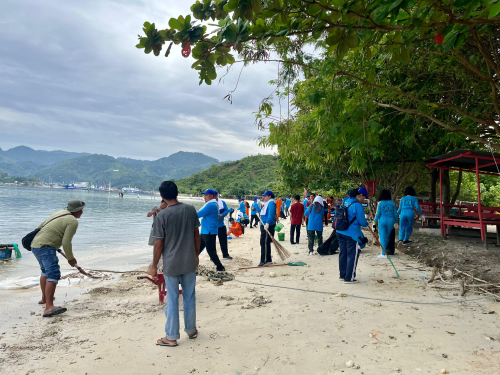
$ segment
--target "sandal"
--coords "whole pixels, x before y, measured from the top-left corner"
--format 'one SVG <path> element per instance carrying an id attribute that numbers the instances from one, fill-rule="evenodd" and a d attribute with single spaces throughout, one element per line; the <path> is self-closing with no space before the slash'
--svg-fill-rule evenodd
<path id="1" fill-rule="evenodd" d="M 158 339 L 156 345 L 159 346 L 173 347 L 178 346 L 178 343 L 172 344 L 167 343 L 163 341 L 163 338 L 160 338 L 159 341 L 162 343 L 158 343 L 158 341 Z"/>
<path id="2" fill-rule="evenodd" d="M 61 307 L 54 307 L 52 310 L 43 314 L 43 317 L 51 317 L 57 315 L 58 315 L 67 311 L 67 308 Z"/>
<path id="3" fill-rule="evenodd" d="M 196 339 L 198 335 L 198 331 L 197 330 L 194 334 L 190 335 L 188 335 L 189 339 Z"/>

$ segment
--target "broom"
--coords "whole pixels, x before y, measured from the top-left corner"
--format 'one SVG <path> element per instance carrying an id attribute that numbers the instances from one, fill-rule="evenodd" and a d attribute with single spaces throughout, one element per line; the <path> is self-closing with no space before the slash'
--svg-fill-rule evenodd
<path id="1" fill-rule="evenodd" d="M 265 229 L 268 235 L 271 239 L 274 246 L 278 254 L 282 261 L 283 261 L 291 256 L 291 254 L 285 249 L 283 245 L 273 237 L 267 229 Z M 265 226 L 261 219 L 260 215 L 257 215 L 261 224 L 265 227 Z"/>
<path id="2" fill-rule="evenodd" d="M 390 257 L 385 249 L 381 244 L 378 238 L 369 226 L 368 227 L 369 231 L 370 231 L 381 247 L 389 260 L 394 269 L 396 273 L 397 278 L 400 278 L 400 276 L 393 263 Z"/>

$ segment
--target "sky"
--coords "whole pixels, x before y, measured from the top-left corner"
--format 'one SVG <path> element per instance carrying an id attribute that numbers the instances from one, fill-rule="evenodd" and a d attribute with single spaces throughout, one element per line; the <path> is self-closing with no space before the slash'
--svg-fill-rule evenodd
<path id="1" fill-rule="evenodd" d="M 221 160 L 236 160 L 249 155 L 273 153 L 272 149 L 259 147 L 256 138 L 266 134 L 255 127 L 253 112 L 257 111 L 260 101 L 274 90 L 267 82 L 277 77 L 277 63 L 257 64 L 244 68 L 231 105 L 222 98 L 235 87 L 242 65 L 236 64 L 220 85 L 217 80 L 210 86 L 200 85 L 197 72 L 190 68 L 195 59 L 181 57 L 181 47 L 174 45 L 169 57 L 148 55 L 135 47 L 145 21 L 154 22 L 161 29 L 168 28 L 168 20 L 181 14 L 185 16 L 190 13 L 190 5 L 196 1 L 154 0 L 92 0 L 78 1 L 2 0 L 0 46 L 0 148 L 5 150 L 22 144 L 36 149 L 86 152 L 153 160 L 180 151 L 201 152 Z M 225 72 L 225 68 L 217 73 L 220 78 Z"/>

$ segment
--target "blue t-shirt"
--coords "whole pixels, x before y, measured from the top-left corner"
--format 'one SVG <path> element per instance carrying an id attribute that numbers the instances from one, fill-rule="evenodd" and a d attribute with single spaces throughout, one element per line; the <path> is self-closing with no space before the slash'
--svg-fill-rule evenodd
<path id="1" fill-rule="evenodd" d="M 319 213 L 315 213 L 314 206 L 314 204 L 311 204 L 306 211 L 304 215 L 309 217 L 307 228 L 307 230 L 318 231 L 323 231 L 323 219 L 325 210 L 323 206 L 323 208 Z"/>
<path id="2" fill-rule="evenodd" d="M 276 209 L 276 204 L 274 201 L 270 201 L 267 206 L 267 210 L 265 215 L 261 215 L 261 219 L 262 223 L 272 225 L 276 223 L 276 213 L 277 207 Z"/>
<path id="3" fill-rule="evenodd" d="M 250 215 L 256 215 L 261 212 L 261 210 L 257 202 L 254 201 L 254 202 L 251 207 L 250 213 L 252 214 Z"/>
<path id="4" fill-rule="evenodd" d="M 401 199 L 399 208 L 397 214 L 399 215 L 403 213 L 403 215 L 409 215 L 411 211 L 414 215 L 414 209 L 416 208 L 420 215 L 424 215 L 418 203 L 418 199 L 414 196 L 406 196 Z"/>
<path id="5" fill-rule="evenodd" d="M 238 210 L 243 213 L 246 213 L 246 208 L 245 203 L 246 202 L 242 201 L 239 206 Z"/>
<path id="6" fill-rule="evenodd" d="M 355 216 L 356 219 L 349 227 L 346 231 L 338 231 L 336 232 L 344 235 L 349 236 L 356 241 L 361 241 L 358 239 L 364 237 L 360 227 L 367 227 L 368 223 L 365 217 L 364 210 L 363 206 L 358 201 L 356 198 L 350 198 L 345 201 L 345 207 L 351 205 L 347 210 L 348 216 L 348 220 L 351 221 Z"/>
<path id="7" fill-rule="evenodd" d="M 202 218 L 201 223 L 201 234 L 218 234 L 218 224 L 219 208 L 217 203 L 211 202 L 206 205 L 201 209 L 197 213 L 198 218 Z"/>
<path id="8" fill-rule="evenodd" d="M 219 208 L 219 216 L 222 215 L 222 218 L 218 218 L 218 228 L 225 227 L 224 218 L 225 217 L 228 215 L 229 211 L 227 204 L 222 200 L 221 201 L 222 203 L 224 208 L 222 209 Z"/>
<path id="9" fill-rule="evenodd" d="M 374 221 L 375 223 L 378 222 L 381 217 L 387 217 L 393 219 L 396 223 L 398 219 L 397 210 L 395 203 L 391 200 L 383 200 L 378 203 L 377 212 Z"/>
<path id="10" fill-rule="evenodd" d="M 291 204 L 291 200 L 290 199 L 286 199 L 285 204 L 286 207 L 289 208 Z"/>

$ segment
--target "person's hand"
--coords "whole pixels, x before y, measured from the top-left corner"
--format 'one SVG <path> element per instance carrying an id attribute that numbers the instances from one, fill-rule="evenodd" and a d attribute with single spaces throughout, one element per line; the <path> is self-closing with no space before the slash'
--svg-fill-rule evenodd
<path id="1" fill-rule="evenodd" d="M 398 230 L 399 228 L 399 226 L 396 222 L 394 225 L 394 229 Z"/>
<path id="2" fill-rule="evenodd" d="M 151 263 L 148 269 L 148 275 L 149 275 L 154 279 L 158 278 L 157 277 L 157 267 L 152 265 Z"/>
<path id="3" fill-rule="evenodd" d="M 220 213 L 219 218 L 219 219 L 223 218 L 223 217 Z"/>
<path id="4" fill-rule="evenodd" d="M 426 219 L 424 215 L 421 215 L 421 220 L 423 221 L 427 220 Z"/>
<path id="5" fill-rule="evenodd" d="M 269 228 L 269 224 L 265 224 L 264 226 L 265 230 L 268 230 Z"/>
<path id="6" fill-rule="evenodd" d="M 69 266 L 76 267 L 77 265 L 77 260 L 75 259 L 71 259 L 73 260 L 68 260 L 68 263 L 71 265 Z"/>
<path id="7" fill-rule="evenodd" d="M 155 207 L 154 210 L 153 210 L 155 214 L 158 213 L 158 208 Z"/>

